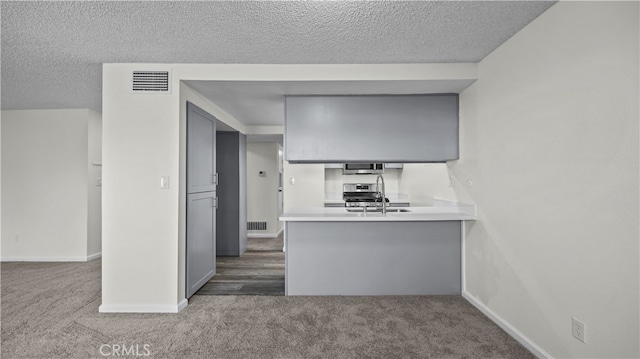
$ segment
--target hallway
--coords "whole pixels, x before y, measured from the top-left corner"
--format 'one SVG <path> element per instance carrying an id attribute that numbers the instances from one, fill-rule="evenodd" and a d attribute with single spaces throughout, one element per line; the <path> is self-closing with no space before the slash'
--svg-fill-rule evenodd
<path id="1" fill-rule="evenodd" d="M 282 250 L 284 241 L 283 234 L 275 238 L 248 238 L 247 251 L 239 257 L 216 257 L 216 275 L 194 295 L 261 295 L 284 296 L 285 255 Z"/>

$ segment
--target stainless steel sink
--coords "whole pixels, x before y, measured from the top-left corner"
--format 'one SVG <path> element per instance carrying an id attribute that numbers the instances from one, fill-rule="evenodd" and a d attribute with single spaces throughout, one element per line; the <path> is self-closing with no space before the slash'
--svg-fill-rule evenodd
<path id="1" fill-rule="evenodd" d="M 383 209 L 379 208 L 375 208 L 364 210 L 363 207 L 358 207 L 356 208 L 346 208 L 347 212 L 356 212 L 377 213 L 381 213 Z M 388 208 L 386 209 L 387 213 L 400 213 L 411 212 L 410 210 L 402 208 Z"/>

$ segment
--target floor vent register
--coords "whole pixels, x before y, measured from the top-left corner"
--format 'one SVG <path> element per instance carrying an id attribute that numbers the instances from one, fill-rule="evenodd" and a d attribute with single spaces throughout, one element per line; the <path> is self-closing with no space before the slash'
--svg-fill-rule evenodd
<path id="1" fill-rule="evenodd" d="M 266 231 L 267 229 L 267 223 L 266 221 L 263 221 L 259 222 L 247 222 L 247 230 L 258 231 Z"/>

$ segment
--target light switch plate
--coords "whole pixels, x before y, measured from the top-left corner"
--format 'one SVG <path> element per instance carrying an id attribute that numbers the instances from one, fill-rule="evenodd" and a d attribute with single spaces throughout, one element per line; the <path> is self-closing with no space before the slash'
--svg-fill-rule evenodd
<path id="1" fill-rule="evenodd" d="M 160 180 L 160 188 L 163 189 L 169 189 L 170 187 L 170 177 L 168 176 L 162 176 Z"/>

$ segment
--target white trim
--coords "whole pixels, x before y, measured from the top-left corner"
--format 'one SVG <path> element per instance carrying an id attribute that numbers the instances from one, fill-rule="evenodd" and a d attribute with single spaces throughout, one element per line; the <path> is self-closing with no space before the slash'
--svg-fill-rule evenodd
<path id="1" fill-rule="evenodd" d="M 99 252 L 91 255 L 87 256 L 87 261 L 90 261 L 101 258 L 102 254 L 103 253 Z"/>
<path id="2" fill-rule="evenodd" d="M 466 221 L 460 221 L 461 231 L 461 249 L 460 247 L 461 253 L 461 286 L 463 294 L 466 290 L 466 254 L 465 256 L 466 250 Z"/>
<path id="3" fill-rule="evenodd" d="M 284 231 L 284 224 L 283 227 L 276 233 L 278 234 L 268 233 L 248 233 L 247 236 L 249 238 L 275 238 L 280 236 Z"/>
<path id="4" fill-rule="evenodd" d="M 462 295 L 464 298 L 478 309 L 501 328 L 538 358 L 552 358 L 552 356 L 520 332 L 510 324 L 487 307 L 471 294 L 464 290 L 463 289 Z"/>
<path id="5" fill-rule="evenodd" d="M 187 307 L 188 303 L 188 300 L 185 298 L 183 298 L 178 304 L 178 312 L 180 312 Z"/>
<path id="6" fill-rule="evenodd" d="M 287 237 L 286 233 L 287 233 L 286 229 L 288 226 L 288 222 L 284 222 L 283 230 L 284 228 L 285 230 L 284 241 L 283 248 L 283 252 L 285 252 L 285 296 L 289 296 L 288 291 L 289 286 L 288 285 L 288 280 L 290 277 L 288 274 L 289 267 L 288 262 L 289 257 L 286 253 Z"/>
<path id="7" fill-rule="evenodd" d="M 247 234 L 248 239 L 249 238 L 274 238 L 278 237 L 278 234 L 268 233 L 251 233 Z"/>
<path id="8" fill-rule="evenodd" d="M 183 299 L 176 305 L 157 306 L 149 305 L 112 305 L 114 306 L 104 305 L 105 304 L 99 306 L 99 312 L 102 313 L 178 313 L 186 307 L 188 303 L 187 299 Z"/>
<path id="9" fill-rule="evenodd" d="M 66 256 L 48 256 L 44 257 L 38 256 L 19 256 L 17 257 L 4 257 L 0 258 L 0 262 L 85 262 L 90 260 L 88 256 L 78 256 L 74 257 Z M 101 256 L 101 253 L 98 254 Z M 96 255 L 94 254 L 92 257 Z"/>

